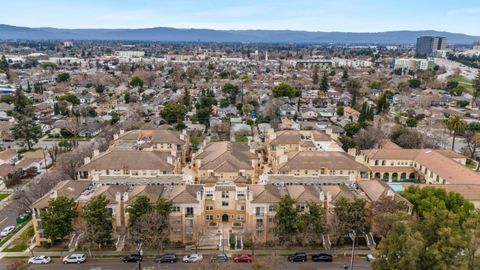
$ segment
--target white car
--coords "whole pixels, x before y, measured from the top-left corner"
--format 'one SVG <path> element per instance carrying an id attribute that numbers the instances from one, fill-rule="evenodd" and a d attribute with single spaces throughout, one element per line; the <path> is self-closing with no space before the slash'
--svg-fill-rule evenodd
<path id="1" fill-rule="evenodd" d="M 367 254 L 366 259 L 368 260 L 366 261 L 371 261 L 375 260 L 375 257 L 371 254 Z"/>
<path id="2" fill-rule="evenodd" d="M 15 227 L 16 226 L 7 226 L 9 227 L 5 227 L 0 233 L 0 236 L 3 237 L 7 236 L 8 235 L 13 231 L 14 231 Z"/>
<path id="3" fill-rule="evenodd" d="M 52 259 L 48 256 L 34 256 L 36 257 L 32 257 L 28 260 L 28 264 L 48 264 L 51 260 Z"/>
<path id="4" fill-rule="evenodd" d="M 190 263 L 199 262 L 203 260 L 203 256 L 199 254 L 190 254 L 183 257 L 182 261 L 186 263 Z"/>
<path id="5" fill-rule="evenodd" d="M 72 255 L 68 255 L 62 259 L 64 264 L 73 263 L 78 263 L 78 264 L 82 263 L 86 261 L 86 255 L 84 254 L 70 254 Z"/>

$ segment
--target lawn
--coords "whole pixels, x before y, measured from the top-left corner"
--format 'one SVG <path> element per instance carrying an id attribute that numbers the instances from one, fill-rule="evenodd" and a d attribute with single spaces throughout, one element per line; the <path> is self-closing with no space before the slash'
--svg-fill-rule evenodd
<path id="1" fill-rule="evenodd" d="M 6 198 L 11 194 L 7 193 L 0 193 L 0 201 L 4 200 Z"/>
<path id="2" fill-rule="evenodd" d="M 1 247 L 11 238 L 20 230 L 27 224 L 28 224 L 28 221 L 27 221 L 25 222 L 24 222 L 18 225 L 17 226 L 14 231 L 0 241 L 0 247 Z"/>
<path id="3" fill-rule="evenodd" d="M 8 247 L 3 250 L 3 252 L 20 252 L 25 251 L 28 247 L 28 242 L 34 235 L 34 231 L 33 226 L 29 226 L 20 236 L 11 243 Z"/>
<path id="4" fill-rule="evenodd" d="M 457 81 L 458 83 L 464 87 L 465 87 L 466 91 L 470 92 L 468 93 L 473 93 L 473 86 L 472 82 L 468 80 L 461 76 L 456 76 L 452 78 L 453 81 Z"/>

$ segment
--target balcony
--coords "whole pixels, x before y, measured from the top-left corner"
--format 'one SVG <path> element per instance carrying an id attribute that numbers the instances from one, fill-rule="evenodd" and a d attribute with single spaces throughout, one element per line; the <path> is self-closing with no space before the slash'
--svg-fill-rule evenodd
<path id="1" fill-rule="evenodd" d="M 188 218 L 193 218 L 194 216 L 194 214 L 192 213 L 185 213 L 185 217 Z"/>

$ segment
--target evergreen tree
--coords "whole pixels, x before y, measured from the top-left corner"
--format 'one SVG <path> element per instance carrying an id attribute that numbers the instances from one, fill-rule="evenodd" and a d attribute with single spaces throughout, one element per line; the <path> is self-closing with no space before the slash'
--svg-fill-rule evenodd
<path id="1" fill-rule="evenodd" d="M 287 195 L 282 197 L 277 207 L 276 212 L 275 218 L 276 228 L 276 235 L 281 243 L 291 242 L 294 236 L 300 232 L 302 228 L 302 222 L 300 218 L 300 209 L 295 206 L 296 201 Z"/>
<path id="2" fill-rule="evenodd" d="M 111 241 L 112 237 L 112 217 L 108 210 L 107 206 L 109 202 L 103 194 L 90 200 L 84 207 L 84 212 L 83 217 L 86 222 L 86 237 L 88 241 L 97 244 L 99 248 L 106 245 Z"/>
<path id="3" fill-rule="evenodd" d="M 73 219 L 77 216 L 76 207 L 77 205 L 73 199 L 68 199 L 64 197 L 59 197 L 50 200 L 46 209 L 46 211 L 42 212 L 42 217 L 43 229 L 45 236 L 53 242 L 58 240 L 62 240 L 68 236 L 73 232 L 73 227 L 72 223 Z"/>
<path id="4" fill-rule="evenodd" d="M 324 73 L 320 84 L 320 90 L 324 92 L 327 92 L 330 86 L 329 85 L 327 73 Z"/>

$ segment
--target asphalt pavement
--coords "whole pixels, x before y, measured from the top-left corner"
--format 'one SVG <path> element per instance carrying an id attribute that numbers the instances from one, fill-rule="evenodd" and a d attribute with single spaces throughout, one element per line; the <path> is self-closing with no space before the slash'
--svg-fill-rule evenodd
<path id="1" fill-rule="evenodd" d="M 204 263 L 181 263 L 183 262 L 172 263 L 156 264 L 152 258 L 146 258 L 139 269 L 139 264 L 133 263 L 122 263 L 120 258 L 88 259 L 86 263 L 82 264 L 70 264 L 66 265 L 62 264 L 60 258 L 54 258 L 51 264 L 45 265 L 34 265 L 29 268 L 33 270 L 51 270 L 70 269 L 74 270 L 78 269 L 97 270 L 127 270 L 140 269 L 145 270 L 176 269 L 189 270 L 212 269 L 245 270 L 251 270 L 254 263 L 260 262 L 270 266 L 276 270 L 337 270 L 344 269 L 344 265 L 350 262 L 350 257 L 336 257 L 333 262 L 313 262 L 311 261 L 294 263 L 288 262 L 285 256 L 274 257 L 268 256 L 263 256 L 255 259 L 253 263 L 234 263 L 232 262 L 218 263 L 218 268 L 209 262 L 209 257 L 205 257 Z M 370 264 L 363 257 L 356 257 L 353 270 L 372 270 Z M 7 266 L 15 261 L 15 259 L 5 259 L 0 262 L 0 270 L 5 270 Z"/>

